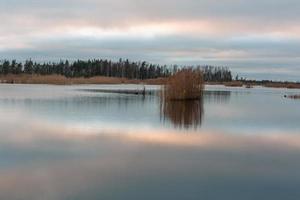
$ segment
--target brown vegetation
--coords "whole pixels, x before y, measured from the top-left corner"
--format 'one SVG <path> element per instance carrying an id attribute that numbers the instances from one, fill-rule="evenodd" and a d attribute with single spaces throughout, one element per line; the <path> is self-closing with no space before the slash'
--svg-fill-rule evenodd
<path id="1" fill-rule="evenodd" d="M 167 82 L 163 91 L 163 98 L 167 100 L 189 100 L 200 99 L 202 96 L 203 91 L 204 87 L 204 83 L 203 79 L 202 72 L 198 70 L 189 69 L 185 69 L 178 72 L 174 75 L 168 78 Z"/>
<path id="2" fill-rule="evenodd" d="M 268 87 L 279 88 L 297 89 L 300 89 L 300 83 L 286 83 L 282 82 L 284 83 L 267 83 L 262 86 Z"/>
<path id="3" fill-rule="evenodd" d="M 294 95 L 286 96 L 285 94 L 285 97 L 292 99 L 300 99 L 300 95 Z"/>
<path id="4" fill-rule="evenodd" d="M 192 126 L 196 127 L 201 125 L 203 112 L 203 107 L 202 96 L 204 88 L 204 84 L 203 77 L 201 71 L 189 69 L 185 69 L 178 72 L 174 75 L 169 78 L 162 93 L 161 102 L 161 113 L 164 119 L 169 119 L 176 127 L 187 128 Z"/>
<path id="5" fill-rule="evenodd" d="M 147 79 L 142 81 L 142 83 L 150 85 L 165 85 L 167 82 L 168 78 L 158 78 L 154 79 Z"/>
<path id="6" fill-rule="evenodd" d="M 140 83 L 157 85 L 164 84 L 162 83 L 166 82 L 164 78 L 153 79 L 141 80 L 121 78 L 109 77 L 105 77 L 101 76 L 89 78 L 66 78 L 65 76 L 59 75 L 33 75 L 23 74 L 17 75 L 9 74 L 4 76 L 0 76 L 0 83 L 26 84 L 48 84 L 61 85 L 82 84 L 138 84 Z"/>
<path id="7" fill-rule="evenodd" d="M 243 83 L 240 81 L 230 81 L 232 82 L 228 82 L 224 83 L 225 86 L 230 87 L 243 87 Z"/>
<path id="8" fill-rule="evenodd" d="M 44 75 L 16 74 L 9 74 L 7 75 L 0 75 L 0 83 L 28 84 L 47 84 L 60 85 L 83 84 L 137 84 L 160 85 L 166 85 L 170 82 L 170 78 L 162 78 L 148 79 L 142 80 L 121 78 L 111 77 L 98 76 L 89 78 L 67 78 L 61 75 Z M 279 88 L 300 89 L 300 83 L 282 82 L 276 82 L 260 83 L 250 82 L 232 81 L 230 82 L 205 82 L 205 84 L 214 85 L 223 85 L 229 87 L 241 87 L 245 84 L 247 88 L 257 85 L 266 87 Z"/>

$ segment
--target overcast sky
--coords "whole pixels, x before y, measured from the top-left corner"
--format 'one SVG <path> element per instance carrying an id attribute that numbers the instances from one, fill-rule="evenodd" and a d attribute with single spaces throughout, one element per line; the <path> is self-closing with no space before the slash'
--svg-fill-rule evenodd
<path id="1" fill-rule="evenodd" d="M 144 60 L 158 64 L 223 65 L 230 67 L 233 71 L 249 78 L 287 80 L 300 80 L 300 0 L 294 0 L 0 0 L 0 59 L 4 58 L 22 60 L 30 58 L 41 61 L 56 61 L 63 59 L 109 58 L 109 59 L 128 58 L 132 60 Z"/>

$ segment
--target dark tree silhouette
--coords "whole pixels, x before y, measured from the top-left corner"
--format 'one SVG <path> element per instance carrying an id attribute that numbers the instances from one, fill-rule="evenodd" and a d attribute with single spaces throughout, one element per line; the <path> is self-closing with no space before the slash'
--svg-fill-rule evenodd
<path id="1" fill-rule="evenodd" d="M 44 62 L 46 63 L 40 63 L 34 62 L 30 59 L 25 61 L 24 64 L 15 60 L 10 61 L 6 60 L 0 61 L 0 74 L 4 75 L 11 74 L 19 74 L 23 73 L 27 74 L 50 75 L 61 75 L 72 78 L 73 77 L 90 77 L 99 76 L 116 77 L 132 79 L 150 79 L 163 77 L 167 77 L 182 69 L 189 68 L 190 66 L 180 66 L 174 65 L 175 66 L 157 65 L 145 62 L 134 62 L 127 60 L 119 59 L 118 61 L 114 61 L 103 59 L 96 59 L 84 61 L 85 60 L 78 60 L 71 63 L 67 60 L 56 63 Z M 223 82 L 232 80 L 231 72 L 226 67 L 198 66 L 199 69 L 202 70 L 205 81 L 221 81 Z"/>

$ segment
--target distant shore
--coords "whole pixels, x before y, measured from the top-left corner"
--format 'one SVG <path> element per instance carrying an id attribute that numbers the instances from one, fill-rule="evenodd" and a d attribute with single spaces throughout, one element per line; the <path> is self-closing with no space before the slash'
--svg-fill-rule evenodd
<path id="1" fill-rule="evenodd" d="M 255 86 L 259 86 L 273 88 L 279 88 L 296 89 L 300 89 L 300 83 L 290 82 L 283 82 L 261 81 L 232 81 L 228 82 L 208 82 L 205 84 L 212 85 L 223 85 L 229 87 L 241 87 L 252 88 Z"/>
<path id="2" fill-rule="evenodd" d="M 1 76 L 0 74 L 0 83 L 15 84 L 44 84 L 61 85 L 65 85 L 88 84 L 142 84 L 157 85 L 161 85 L 165 83 L 166 79 L 162 78 L 141 80 L 133 79 L 122 78 L 110 77 L 99 76 L 88 78 L 81 77 L 77 78 L 68 78 L 64 76 L 60 75 L 34 75 L 22 74 L 18 75 L 10 74 L 9 75 Z"/>
<path id="3" fill-rule="evenodd" d="M 82 78 L 84 77 L 76 78 L 67 78 L 61 75 L 34 75 L 22 74 L 18 75 L 12 74 L 6 75 L 0 75 L 0 83 L 13 84 L 41 84 L 64 85 L 89 84 L 135 84 L 158 85 L 162 85 L 166 83 L 167 78 L 146 79 L 144 80 L 133 79 L 110 77 L 99 76 L 88 78 Z M 254 81 L 232 81 L 230 82 L 207 82 L 204 84 L 211 85 L 223 85 L 229 87 L 242 87 L 251 88 L 254 86 L 259 86 L 277 88 L 300 89 L 300 83 L 288 82 Z"/>

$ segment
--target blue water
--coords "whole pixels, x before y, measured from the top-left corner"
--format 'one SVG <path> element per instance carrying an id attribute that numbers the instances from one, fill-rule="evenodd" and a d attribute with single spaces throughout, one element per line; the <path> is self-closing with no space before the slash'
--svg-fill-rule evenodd
<path id="1" fill-rule="evenodd" d="M 108 89 L 112 90 L 129 89 L 142 89 L 142 85 L 93 85 L 71 86 L 29 85 L 0 85 L 0 199 L 31 199 L 35 200 L 46 199 L 54 200 L 77 199 L 207 199 L 244 200 L 261 199 L 265 200 L 300 199 L 300 122 L 300 101 L 283 98 L 287 94 L 300 94 L 300 90 L 274 89 L 257 87 L 252 89 L 238 88 L 229 88 L 222 86 L 207 86 L 201 101 L 195 102 L 168 104 L 164 109 L 159 95 L 139 96 L 135 95 L 92 92 L 89 89 Z M 159 90 L 160 86 L 145 86 L 150 90 Z"/>

